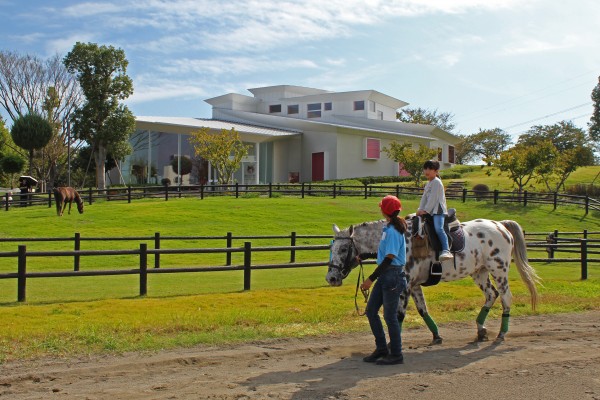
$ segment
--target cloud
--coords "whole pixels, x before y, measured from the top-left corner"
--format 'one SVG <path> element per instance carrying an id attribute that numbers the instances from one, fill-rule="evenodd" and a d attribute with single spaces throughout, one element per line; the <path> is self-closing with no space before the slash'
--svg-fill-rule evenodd
<path id="1" fill-rule="evenodd" d="M 552 41 L 541 40 L 536 38 L 526 37 L 517 38 L 513 39 L 512 43 L 506 46 L 501 50 L 500 54 L 506 56 L 515 56 L 536 53 L 540 53 L 571 48 L 574 47 L 579 46 L 582 42 L 576 35 L 569 35 L 557 41 L 551 40 Z"/>
<path id="2" fill-rule="evenodd" d="M 74 17 L 79 18 L 93 16 L 103 14 L 117 13 L 123 11 L 122 7 L 116 4 L 109 3 L 105 2 L 85 2 L 65 7 L 61 11 L 62 14 L 67 17 Z"/>
<path id="3" fill-rule="evenodd" d="M 65 37 L 51 40 L 47 41 L 45 46 L 47 55 L 61 54 L 65 54 L 71 51 L 76 42 L 95 42 L 95 36 L 90 33 L 83 33 L 81 34 L 73 34 L 70 36 Z"/>
<path id="4" fill-rule="evenodd" d="M 180 80 L 160 80 L 146 76 L 136 77 L 134 94 L 128 98 L 127 103 L 132 104 L 147 102 L 158 100 L 176 98 L 184 100 L 202 98 L 207 97 L 208 91 L 199 84 L 198 81 Z"/>

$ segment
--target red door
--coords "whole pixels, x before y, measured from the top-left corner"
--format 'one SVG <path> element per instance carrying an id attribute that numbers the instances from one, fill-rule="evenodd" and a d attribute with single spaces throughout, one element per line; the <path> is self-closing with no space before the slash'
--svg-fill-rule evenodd
<path id="1" fill-rule="evenodd" d="M 312 153 L 312 181 L 324 181 L 324 152 L 320 152 L 318 153 Z"/>

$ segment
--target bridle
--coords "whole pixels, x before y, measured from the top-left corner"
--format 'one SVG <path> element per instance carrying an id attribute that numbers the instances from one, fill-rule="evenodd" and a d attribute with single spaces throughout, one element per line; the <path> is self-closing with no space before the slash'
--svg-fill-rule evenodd
<path id="1" fill-rule="evenodd" d="M 329 265 L 329 269 L 334 269 L 340 271 L 343 280 L 347 277 L 352 270 L 351 264 L 354 257 L 352 253 L 356 252 L 356 257 L 360 254 L 352 236 L 348 237 L 343 237 L 335 239 L 334 240 L 349 240 L 351 244 L 346 257 L 342 266 L 335 265 L 330 262 Z M 361 311 L 358 304 L 358 294 L 359 288 L 363 295 L 365 303 L 367 303 L 369 296 L 369 289 L 363 290 L 361 287 L 361 279 L 363 283 L 365 279 L 362 260 L 358 256 L 358 263 L 360 267 L 356 285 L 354 302 L 357 314 L 360 316 L 364 316 L 367 310 Z"/>

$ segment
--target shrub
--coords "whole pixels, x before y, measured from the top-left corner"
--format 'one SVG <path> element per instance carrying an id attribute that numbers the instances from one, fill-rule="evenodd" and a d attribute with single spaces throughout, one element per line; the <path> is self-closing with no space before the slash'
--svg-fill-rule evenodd
<path id="1" fill-rule="evenodd" d="M 161 178 L 161 183 L 163 186 L 167 185 L 165 186 L 170 186 L 171 184 L 171 180 L 168 178 L 163 178 L 162 180 Z"/>
<path id="2" fill-rule="evenodd" d="M 457 179 L 462 177 L 462 173 L 460 171 L 446 170 L 442 170 L 444 171 L 440 171 L 440 175 L 441 179 Z"/>
<path id="3" fill-rule="evenodd" d="M 484 184 L 478 184 L 474 186 L 473 187 L 472 191 L 474 192 L 475 197 L 478 201 L 486 198 L 490 196 L 489 195 L 490 190 L 488 186 Z"/>
<path id="4" fill-rule="evenodd" d="M 567 194 L 574 195 L 586 196 L 586 195 L 591 197 L 600 198 L 600 186 L 597 186 L 589 184 L 576 184 L 570 186 L 566 188 Z"/>

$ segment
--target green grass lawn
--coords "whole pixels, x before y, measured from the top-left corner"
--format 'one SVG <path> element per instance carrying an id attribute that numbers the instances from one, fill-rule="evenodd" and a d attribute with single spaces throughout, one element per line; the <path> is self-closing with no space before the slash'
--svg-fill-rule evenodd
<path id="1" fill-rule="evenodd" d="M 148 297 L 137 298 L 137 276 L 50 278 L 28 279 L 28 304 L 16 304 L 16 279 L 0 279 L 0 360 L 56 355 L 160 349 L 204 343 L 216 343 L 368 330 L 366 318 L 353 315 L 355 271 L 343 287 L 329 288 L 325 281 L 326 267 L 253 271 L 252 290 L 243 293 L 242 271 L 149 275 Z M 77 231 L 84 237 L 152 236 L 157 231 L 163 236 L 220 235 L 231 232 L 235 235 L 286 235 L 293 231 L 299 234 L 330 234 L 332 222 L 342 227 L 379 218 L 378 198 L 280 198 L 226 198 L 151 200 L 139 200 L 129 204 L 122 202 L 99 202 L 86 208 L 86 213 L 57 218 L 53 209 L 34 207 L 1 212 L 0 237 L 70 237 Z M 505 206 L 473 201 L 465 203 L 450 201 L 448 206 L 457 207 L 460 220 L 480 218 L 517 220 L 528 232 L 600 230 L 599 215 L 584 216 L 581 208 L 562 207 L 555 211 L 546 206 Z M 536 267 L 544 281 L 538 312 L 549 313 L 599 309 L 600 271 L 597 264 L 590 264 L 589 281 L 579 281 L 579 264 L 554 264 L 536 263 Z M 482 304 L 482 295 L 470 278 L 425 289 L 431 313 L 438 322 L 474 320 Z M 137 257 L 114 256 L 82 258 L 82 270 L 129 268 L 137 266 Z M 171 255 L 162 257 L 162 267 L 213 265 L 224 265 L 224 254 L 199 256 Z M 511 286 L 514 296 L 512 315 L 531 314 L 528 295 L 516 272 L 511 270 Z M 31 271 L 68 270 L 73 267 L 71 258 L 55 257 L 51 259 L 33 259 L 27 268 Z M 82 242 L 82 249 L 138 248 L 139 242 Z M 189 240 L 182 243 L 163 241 L 163 248 L 186 247 L 224 247 L 225 241 L 214 242 Z M 289 252 L 281 253 L 255 253 L 254 263 L 289 262 Z M 64 242 L 27 243 L 28 250 L 71 249 L 72 243 Z M 297 252 L 297 262 L 327 260 L 328 251 Z M 16 272 L 16 259 L 0 258 L 0 273 Z M 287 240 L 252 240 L 253 246 L 287 245 Z M 406 321 L 406 326 L 416 326 L 423 323 L 413 307 Z M 417 208 L 418 199 L 403 199 L 404 214 Z M 329 239 L 302 239 L 297 244 L 327 244 Z M 15 251 L 17 243 L 0 243 L 0 251 Z M 491 318 L 498 317 L 501 311 L 498 303 L 491 313 Z M 236 255 L 232 263 L 241 264 L 241 256 Z M 244 240 L 238 240 L 233 246 L 240 246 Z"/>

